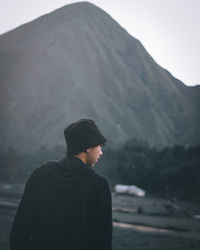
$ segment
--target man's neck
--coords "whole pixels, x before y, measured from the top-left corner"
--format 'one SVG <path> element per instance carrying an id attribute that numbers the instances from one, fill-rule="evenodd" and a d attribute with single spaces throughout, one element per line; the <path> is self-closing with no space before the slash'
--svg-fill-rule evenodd
<path id="1" fill-rule="evenodd" d="M 83 152 L 80 153 L 74 156 L 80 159 L 84 164 L 87 164 L 86 154 Z"/>

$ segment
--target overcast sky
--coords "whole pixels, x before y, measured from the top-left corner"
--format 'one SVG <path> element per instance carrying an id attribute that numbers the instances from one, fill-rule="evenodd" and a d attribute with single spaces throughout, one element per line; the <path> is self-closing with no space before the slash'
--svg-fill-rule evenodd
<path id="1" fill-rule="evenodd" d="M 104 10 L 109 14 L 124 28 L 133 36 L 140 40 L 151 56 L 164 68 L 171 72 L 173 76 L 181 80 L 187 85 L 193 85 L 200 84 L 200 0 L 91 0 L 90 2 L 95 4 Z M 1 0 L 0 17 L 0 35 L 36 18 L 52 11 L 62 6 L 79 1 L 61 0 Z"/>

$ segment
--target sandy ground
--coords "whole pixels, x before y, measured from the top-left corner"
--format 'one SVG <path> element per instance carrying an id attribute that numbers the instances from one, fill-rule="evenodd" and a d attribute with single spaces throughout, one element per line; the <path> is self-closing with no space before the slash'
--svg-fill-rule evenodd
<path id="1" fill-rule="evenodd" d="M 200 214 L 200 204 L 195 204 L 184 202 L 178 202 L 178 209 L 181 205 L 181 211 L 178 210 L 178 214 L 175 213 L 166 209 L 167 200 L 150 197 L 140 198 L 130 196 L 118 195 L 113 194 L 113 220 L 114 224 L 113 231 L 113 250 L 191 250 L 200 250 L 200 219 L 195 219 L 193 215 Z M 0 193 L 0 250 L 9 250 L 8 241 L 10 229 L 13 220 L 17 205 L 19 200 L 17 196 L 10 193 L 6 196 Z"/>
<path id="2" fill-rule="evenodd" d="M 146 197 L 140 198 L 127 195 L 119 195 L 113 194 L 113 219 L 115 227 L 114 226 L 113 241 L 113 249 L 116 250 L 124 249 L 131 250 L 158 250 L 181 250 L 200 249 L 200 220 L 194 218 L 194 215 L 200 214 L 200 204 L 196 204 L 189 202 L 177 201 L 172 203 L 169 200 L 152 197 Z"/>
<path id="3" fill-rule="evenodd" d="M 200 240 L 184 238 L 184 239 L 181 237 L 173 236 L 166 234 L 149 233 L 145 232 L 138 232 L 131 230 L 126 229 L 122 229 L 114 227 L 113 238 L 113 250 L 191 250 L 189 249 L 198 250 L 200 249 Z"/>

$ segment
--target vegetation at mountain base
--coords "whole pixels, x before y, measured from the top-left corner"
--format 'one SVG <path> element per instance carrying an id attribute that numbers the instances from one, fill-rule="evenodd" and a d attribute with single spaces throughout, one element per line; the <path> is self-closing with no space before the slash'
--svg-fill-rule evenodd
<path id="1" fill-rule="evenodd" d="M 152 193 L 160 195 L 171 196 L 194 201 L 200 201 L 200 145 L 192 146 L 188 147 L 179 145 L 175 145 L 172 147 L 167 147 L 160 149 L 153 148 L 143 141 L 133 139 L 122 145 L 116 148 L 106 146 L 104 149 L 104 154 L 101 160 L 96 164 L 95 169 L 97 172 L 107 177 L 112 187 L 116 184 L 135 185 L 145 189 L 147 193 L 147 195 Z M 65 156 L 65 148 L 61 146 L 59 146 L 49 149 L 42 147 L 35 153 L 20 153 L 13 149 L 9 149 L 6 151 L 0 151 L 0 159 L 1 163 L 0 168 L 0 180 L 11 184 L 18 183 L 25 183 L 28 177 L 35 167 L 40 165 L 47 160 L 61 158 Z"/>
<path id="2" fill-rule="evenodd" d="M 173 196 L 190 200 L 200 201 L 199 195 L 200 193 L 200 145 L 187 147 L 180 145 L 175 145 L 172 147 L 166 147 L 161 149 L 151 148 L 145 141 L 131 140 L 118 149 L 107 149 L 104 157 L 105 164 L 100 168 L 100 172 L 106 176 L 107 176 L 113 186 L 118 183 L 129 185 L 136 185 L 145 189 L 149 193 L 156 193 L 159 195 Z"/>

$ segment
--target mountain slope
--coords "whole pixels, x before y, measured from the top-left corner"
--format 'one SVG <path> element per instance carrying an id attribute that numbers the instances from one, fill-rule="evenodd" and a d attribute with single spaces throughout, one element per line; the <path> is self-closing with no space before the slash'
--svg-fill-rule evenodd
<path id="1" fill-rule="evenodd" d="M 0 136 L 2 147 L 14 147 L 20 150 L 33 150 L 42 145 L 50 147 L 60 143 L 64 143 L 63 130 L 66 125 L 80 118 L 87 117 L 96 120 L 112 144 L 121 143 L 134 137 L 146 140 L 153 145 L 161 146 L 179 143 L 189 144 L 199 143 L 200 139 L 199 127 L 200 117 L 198 110 L 200 92 L 198 87 L 187 87 L 155 63 L 139 41 L 132 37 L 106 13 L 94 5 L 86 2 L 66 6 L 12 31 L 0 37 L 0 78 L 1 82 L 0 91 L 0 114 L 2 118 Z"/>

